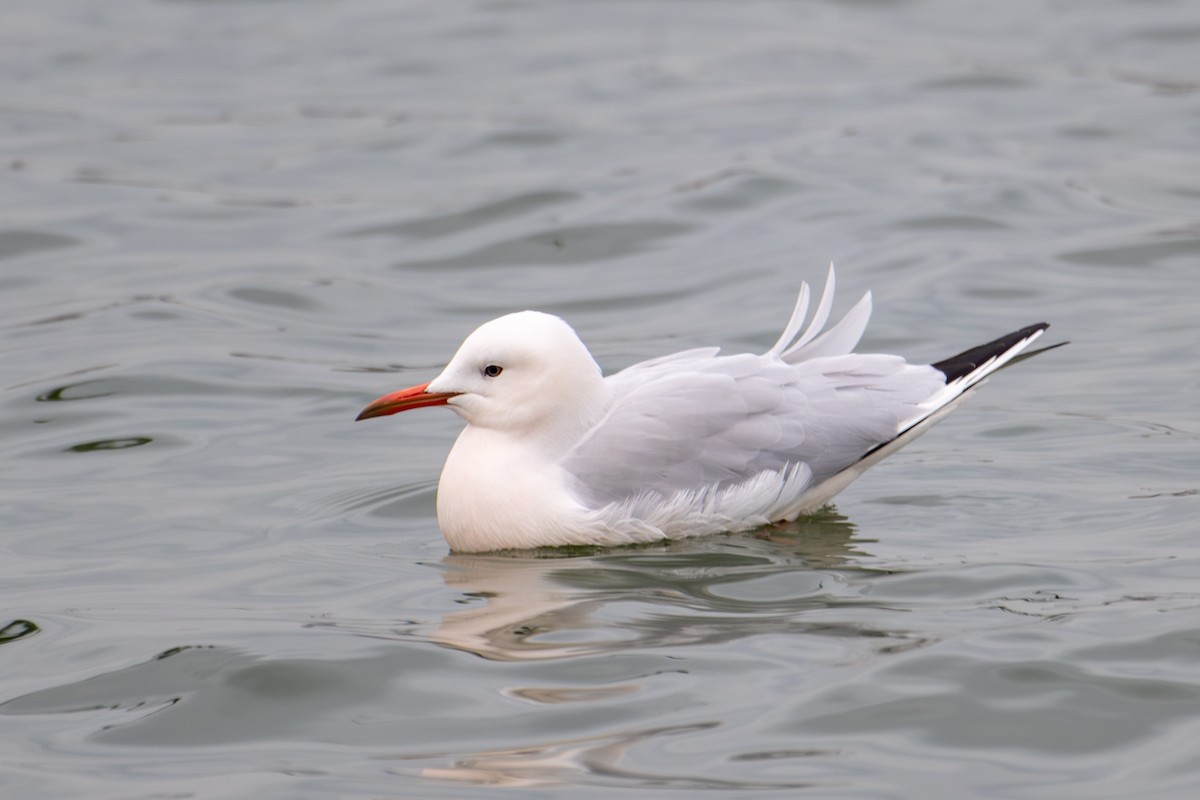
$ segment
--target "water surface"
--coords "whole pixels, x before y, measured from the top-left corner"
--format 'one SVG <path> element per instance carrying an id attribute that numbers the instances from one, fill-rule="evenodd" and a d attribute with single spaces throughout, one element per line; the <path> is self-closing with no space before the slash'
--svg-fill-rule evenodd
<path id="1" fill-rule="evenodd" d="M 0 777 L 6 796 L 29 798 L 671 797 L 1192 798 L 1200 782 L 1199 420 L 1200 181 L 1200 23 L 1190 2 L 992 3 L 939 0 L 711 3 L 59 0 L 12 4 L 0 35 L 0 334 L 3 338 L 0 576 Z M 459 422 L 435 410 L 357 426 L 352 417 L 373 396 L 430 378 L 475 324 L 504 312 L 535 307 L 568 317 L 607 370 L 694 345 L 765 350 L 779 334 L 801 280 L 819 281 L 829 260 L 839 264 L 840 310 L 871 288 L 877 312 L 863 346 L 931 361 L 1043 318 L 1072 345 L 1006 371 L 933 432 L 872 471 L 819 516 L 767 531 L 627 549 L 485 556 L 448 555 L 433 517 L 436 476 Z"/>

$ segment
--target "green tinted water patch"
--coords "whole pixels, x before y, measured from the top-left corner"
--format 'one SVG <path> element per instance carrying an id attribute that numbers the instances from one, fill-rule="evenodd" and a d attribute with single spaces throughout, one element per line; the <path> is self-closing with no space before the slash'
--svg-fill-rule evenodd
<path id="1" fill-rule="evenodd" d="M 77 453 L 127 449 L 149 444 L 153 441 L 153 437 L 140 436 L 98 440 L 77 444 L 66 448 L 66 452 L 79 452 Z"/>
<path id="2" fill-rule="evenodd" d="M 35 623 L 29 620 L 23 619 L 15 619 L 0 628 L 0 645 L 11 643 L 32 635 L 40 631 L 40 627 Z"/>

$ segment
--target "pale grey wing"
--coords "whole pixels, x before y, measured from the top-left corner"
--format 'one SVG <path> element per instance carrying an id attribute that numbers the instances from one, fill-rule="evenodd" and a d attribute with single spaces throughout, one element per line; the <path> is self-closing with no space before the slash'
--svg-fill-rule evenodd
<path id="1" fill-rule="evenodd" d="M 639 364 L 606 379 L 611 398 L 608 413 L 562 462 L 587 500 L 601 505 L 649 492 L 664 493 L 739 483 L 761 473 L 807 465 L 815 484 L 847 467 L 872 449 L 894 438 L 913 419 L 926 414 L 919 405 L 946 385 L 943 374 L 929 367 L 908 366 L 900 357 L 881 355 L 844 355 L 788 364 L 773 355 L 716 356 L 713 350 L 698 350 Z"/>

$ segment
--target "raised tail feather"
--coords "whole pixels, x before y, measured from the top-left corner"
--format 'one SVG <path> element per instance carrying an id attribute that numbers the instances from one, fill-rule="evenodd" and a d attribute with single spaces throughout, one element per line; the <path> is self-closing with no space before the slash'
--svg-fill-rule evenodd
<path id="1" fill-rule="evenodd" d="M 767 354 L 776 356 L 787 363 L 795 364 L 816 357 L 842 355 L 852 352 L 864 333 L 871 314 L 871 296 L 869 291 L 829 330 L 822 333 L 831 311 L 836 282 L 834 268 L 831 263 L 822 296 L 811 320 L 805 328 L 804 324 L 809 305 L 810 289 L 806 282 L 802 283 L 798 299 L 792 315 L 780 338 Z"/>

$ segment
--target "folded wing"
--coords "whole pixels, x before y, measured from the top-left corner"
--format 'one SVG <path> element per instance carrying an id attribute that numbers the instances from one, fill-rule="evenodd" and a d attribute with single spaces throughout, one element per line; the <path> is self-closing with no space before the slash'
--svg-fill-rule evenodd
<path id="1" fill-rule="evenodd" d="M 662 494 L 742 483 L 764 472 L 804 469 L 810 473 L 808 484 L 815 485 L 851 465 L 868 452 L 896 437 L 905 427 L 925 414 L 921 404 L 945 387 L 945 376 L 931 367 L 910 365 L 897 356 L 851 354 L 871 314 L 868 295 L 828 332 L 821 333 L 832 303 L 833 270 L 811 324 L 804 328 L 810 290 L 803 286 L 795 311 L 779 342 L 764 355 L 743 354 L 722 357 L 716 348 L 696 349 L 637 364 L 605 380 L 611 397 L 607 414 L 562 462 L 589 503 L 602 504 L 650 493 Z"/>
<path id="2" fill-rule="evenodd" d="M 719 490 L 771 473 L 785 477 L 772 485 L 785 486 L 792 497 L 779 497 L 775 507 L 794 510 L 831 496 L 867 467 L 907 443 L 951 410 L 963 395 L 1013 359 L 1049 327 L 1041 322 L 932 365 L 910 365 L 899 356 L 852 354 L 870 317 L 870 295 L 864 296 L 834 327 L 822 333 L 832 303 L 833 269 L 811 322 L 805 327 L 810 291 L 804 284 L 794 312 L 779 341 L 766 354 L 721 356 L 717 348 L 695 349 L 637 364 L 605 380 L 611 400 L 606 414 L 562 462 L 584 500 L 597 506 L 645 496 L 692 492 L 699 503 Z"/>

